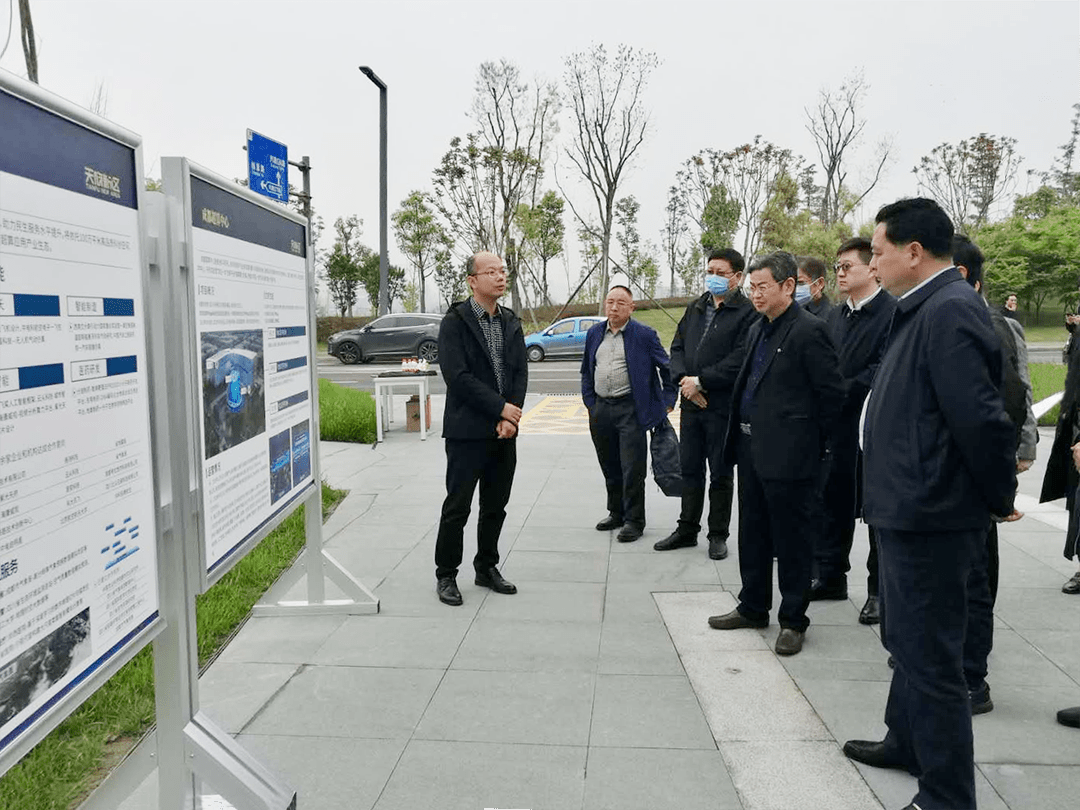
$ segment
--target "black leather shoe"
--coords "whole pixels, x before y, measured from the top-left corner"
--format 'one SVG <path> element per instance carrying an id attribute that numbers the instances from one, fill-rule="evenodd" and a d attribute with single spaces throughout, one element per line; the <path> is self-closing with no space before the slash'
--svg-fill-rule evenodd
<path id="1" fill-rule="evenodd" d="M 697 538 L 681 534 L 677 529 L 667 537 L 655 543 L 653 549 L 659 551 L 664 551 L 682 548 L 692 547 L 698 544 Z"/>
<path id="2" fill-rule="evenodd" d="M 620 528 L 623 524 L 623 520 L 611 514 L 608 515 L 608 516 L 596 524 L 596 529 L 599 531 L 610 531 Z"/>
<path id="3" fill-rule="evenodd" d="M 801 651 L 805 637 L 805 633 L 788 628 L 783 628 L 779 634 L 775 646 L 775 651 L 778 655 L 787 656 L 795 655 Z"/>
<path id="4" fill-rule="evenodd" d="M 868 596 L 866 601 L 860 612 L 858 619 L 859 623 L 866 625 L 876 625 L 880 623 L 880 608 L 879 597 L 875 596 Z"/>
<path id="5" fill-rule="evenodd" d="M 643 529 L 630 524 L 625 524 L 617 535 L 617 541 L 621 543 L 633 542 L 639 539 L 643 533 Z"/>
<path id="6" fill-rule="evenodd" d="M 843 747 L 843 754 L 850 759 L 874 767 L 904 770 L 908 770 L 907 766 L 902 762 L 898 756 L 887 750 L 884 742 L 860 740 L 848 740 Z"/>
<path id="7" fill-rule="evenodd" d="M 1062 587 L 1062 592 L 1068 594 L 1076 594 L 1080 593 L 1080 571 L 1079 571 L 1071 577 Z"/>
<path id="8" fill-rule="evenodd" d="M 1074 728 L 1080 728 L 1080 706 L 1062 709 L 1057 712 L 1057 720 L 1060 724 Z"/>
<path id="9" fill-rule="evenodd" d="M 517 590 L 516 586 L 504 579 L 500 572 L 494 566 L 483 572 L 477 570 L 476 574 L 475 583 L 477 586 L 486 587 L 500 594 L 515 594 Z"/>
<path id="10" fill-rule="evenodd" d="M 760 620 L 751 619 L 744 616 L 736 608 L 728 613 L 709 617 L 708 623 L 711 628 L 721 630 L 727 630 L 747 628 L 767 628 L 769 623 L 768 619 Z"/>
<path id="11" fill-rule="evenodd" d="M 708 555 L 711 560 L 721 560 L 726 559 L 729 553 L 726 539 L 709 539 L 709 550 Z"/>
<path id="12" fill-rule="evenodd" d="M 451 576 L 439 578 L 437 582 L 437 593 L 440 601 L 448 605 L 455 606 L 459 606 L 463 604 L 463 600 L 455 578 Z"/>
<path id="13" fill-rule="evenodd" d="M 984 681 L 980 687 L 974 690 L 969 689 L 969 696 L 972 715 L 984 714 L 993 710 L 994 705 L 991 699 L 989 686 Z"/>
<path id="14" fill-rule="evenodd" d="M 842 580 L 830 582 L 819 579 L 813 579 L 807 597 L 809 601 L 830 600 L 842 600 L 847 599 L 847 589 L 846 580 Z"/>

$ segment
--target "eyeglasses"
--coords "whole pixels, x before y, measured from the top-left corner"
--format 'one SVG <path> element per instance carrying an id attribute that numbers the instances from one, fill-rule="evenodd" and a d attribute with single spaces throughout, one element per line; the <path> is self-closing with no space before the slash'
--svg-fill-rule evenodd
<path id="1" fill-rule="evenodd" d="M 777 282 L 774 281 L 770 282 L 766 282 L 755 284 L 750 284 L 748 288 L 750 295 L 763 294 L 768 290 L 777 285 Z"/>
<path id="2" fill-rule="evenodd" d="M 478 277 L 483 276 L 506 276 L 507 272 L 505 268 L 501 268 L 501 269 L 486 271 L 482 273 L 472 273 L 471 275 Z"/>
<path id="3" fill-rule="evenodd" d="M 864 264 L 860 262 L 839 262 L 834 265 L 834 269 L 837 273 L 842 272 L 846 273 L 855 267 L 864 266 Z"/>

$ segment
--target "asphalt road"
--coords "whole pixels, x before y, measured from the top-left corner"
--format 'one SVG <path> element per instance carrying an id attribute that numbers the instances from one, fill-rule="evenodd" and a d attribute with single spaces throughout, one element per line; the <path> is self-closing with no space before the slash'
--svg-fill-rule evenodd
<path id="1" fill-rule="evenodd" d="M 528 393 L 539 394 L 580 394 L 580 359 L 569 360 L 549 360 L 529 364 L 529 384 Z M 400 361 L 373 362 L 369 364 L 343 365 L 337 359 L 323 354 L 318 361 L 318 373 L 320 378 L 324 378 L 336 383 L 372 392 L 374 388 L 373 378 L 382 372 L 400 370 Z M 431 381 L 431 394 L 445 394 L 445 385 L 440 375 Z"/>

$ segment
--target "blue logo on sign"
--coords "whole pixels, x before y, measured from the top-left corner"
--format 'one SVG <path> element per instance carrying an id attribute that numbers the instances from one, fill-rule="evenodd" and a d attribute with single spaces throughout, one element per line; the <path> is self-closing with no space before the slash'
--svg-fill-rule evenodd
<path id="1" fill-rule="evenodd" d="M 247 136 L 249 178 L 249 186 L 252 190 L 283 203 L 288 203 L 288 169 L 287 146 L 248 129 Z"/>

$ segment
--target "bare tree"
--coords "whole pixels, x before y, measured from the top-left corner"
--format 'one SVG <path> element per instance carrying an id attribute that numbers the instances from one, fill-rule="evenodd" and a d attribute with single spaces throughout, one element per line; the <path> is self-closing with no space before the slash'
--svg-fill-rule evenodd
<path id="1" fill-rule="evenodd" d="M 108 103 L 108 89 L 104 80 L 100 80 L 97 84 L 89 107 L 90 111 L 102 117 L 107 117 Z"/>
<path id="2" fill-rule="evenodd" d="M 988 222 L 991 207 L 1011 192 L 1015 185 L 1017 170 L 1022 159 L 1015 151 L 1016 139 L 994 136 L 981 133 L 975 137 L 963 140 L 956 144 L 943 143 L 933 149 L 930 155 L 922 157 L 918 165 L 912 170 L 918 179 L 919 186 L 936 199 L 949 214 L 957 228 L 977 228 Z"/>
<path id="3" fill-rule="evenodd" d="M 30 8 L 29 0 L 19 0 L 19 7 L 21 27 L 21 37 L 28 77 L 31 82 L 38 83 L 38 62 L 36 42 Z"/>
<path id="4" fill-rule="evenodd" d="M 600 290 L 606 289 L 609 275 L 610 247 L 617 194 L 626 170 L 645 138 L 649 117 L 642 96 L 650 75 L 659 63 L 655 54 L 620 44 L 612 57 L 602 44 L 588 51 L 576 52 L 566 58 L 564 79 L 573 112 L 573 125 L 567 156 L 590 189 L 600 220 L 598 228 L 599 248 Z"/>
<path id="5" fill-rule="evenodd" d="M 829 226 L 843 219 L 876 185 L 887 162 L 892 148 L 891 142 L 885 139 L 878 144 L 870 179 L 861 190 L 852 190 L 844 185 L 848 175 L 845 161 L 860 139 L 867 121 L 859 112 L 868 88 L 861 70 L 843 82 L 838 90 L 821 89 L 815 109 L 804 108 L 807 130 L 814 138 L 821 166 L 825 174 L 825 184 L 821 188 L 819 217 L 823 225 Z M 804 181 L 804 192 L 808 188 Z"/>
<path id="6" fill-rule="evenodd" d="M 676 184 L 669 188 L 663 228 L 661 230 L 661 244 L 670 274 L 670 295 L 675 295 L 676 285 L 676 276 L 682 264 L 686 251 L 684 244 L 684 238 L 688 229 L 685 204 L 680 189 Z"/>
<path id="7" fill-rule="evenodd" d="M 553 85 L 541 82 L 531 84 L 521 78 L 519 69 L 509 61 L 481 63 L 478 71 L 471 115 L 478 128 L 464 139 L 455 138 L 434 175 L 434 202 L 464 255 L 487 249 L 506 258 L 514 309 L 519 308 L 518 263 L 514 254 L 511 236 L 517 210 L 522 203 L 535 205 L 558 110 L 558 97 Z"/>
<path id="8" fill-rule="evenodd" d="M 798 174 L 802 159 L 787 149 L 783 149 L 756 136 L 754 140 L 720 156 L 727 166 L 727 181 L 730 194 L 739 204 L 739 226 L 744 235 L 743 255 L 749 257 L 759 250 L 762 238 L 762 217 L 778 179 L 789 174 Z"/>

